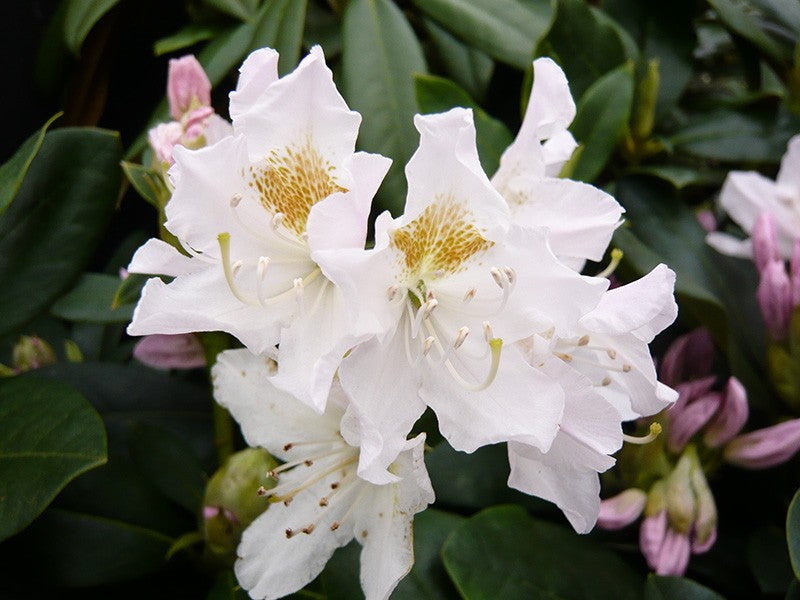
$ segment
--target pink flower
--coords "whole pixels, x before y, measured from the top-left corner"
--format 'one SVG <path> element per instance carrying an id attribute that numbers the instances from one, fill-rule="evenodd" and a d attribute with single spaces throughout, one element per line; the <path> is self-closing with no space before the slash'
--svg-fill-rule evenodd
<path id="1" fill-rule="evenodd" d="M 136 345 L 133 352 L 134 357 L 144 364 L 158 369 L 188 369 L 206 366 L 206 361 L 203 348 L 196 336 L 192 334 L 180 334 L 172 335 L 154 334 L 142 338 Z"/>
<path id="2" fill-rule="evenodd" d="M 644 509 L 647 499 L 647 495 L 644 491 L 637 488 L 630 488 L 617 495 L 601 501 L 599 515 L 598 513 L 597 524 L 600 528 L 607 530 L 615 530 L 623 528 L 637 520 Z"/>
<path id="3" fill-rule="evenodd" d="M 678 338 L 669 347 L 662 360 L 660 371 L 660 379 L 667 385 L 674 387 L 683 382 L 708 375 L 711 370 L 714 352 L 713 342 L 707 329 L 700 328 Z"/>
<path id="4" fill-rule="evenodd" d="M 740 381 L 732 376 L 728 381 L 721 406 L 707 427 L 704 437 L 705 444 L 712 448 L 717 448 L 728 442 L 742 430 L 748 418 L 749 409 L 746 390 Z"/>
<path id="5" fill-rule="evenodd" d="M 752 237 L 754 261 L 759 271 L 762 272 L 767 265 L 773 261 L 780 260 L 780 254 L 777 239 L 774 216 L 769 212 L 763 212 L 759 216 L 754 225 L 752 233 Z"/>
<path id="6" fill-rule="evenodd" d="M 727 462 L 744 468 L 755 469 L 761 469 L 777 465 L 787 461 L 800 449 L 800 419 L 794 419 L 773 426 L 751 432 L 735 438 L 725 447 L 724 457 Z"/>
<path id="7" fill-rule="evenodd" d="M 203 68 L 193 55 L 187 55 L 178 59 L 171 59 L 169 65 L 167 91 L 171 115 L 175 121 L 180 121 L 185 114 L 195 106 L 209 106 L 211 86 L 210 82 Z"/>
<path id="8" fill-rule="evenodd" d="M 757 292 L 757 300 L 770 337 L 775 340 L 785 339 L 793 307 L 792 302 L 792 284 L 787 274 L 782 260 L 773 260 L 765 266 L 761 272 L 761 280 Z"/>

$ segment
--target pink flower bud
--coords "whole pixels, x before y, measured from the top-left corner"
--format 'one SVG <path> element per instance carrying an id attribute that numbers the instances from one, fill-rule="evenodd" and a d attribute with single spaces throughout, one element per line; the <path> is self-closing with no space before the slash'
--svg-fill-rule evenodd
<path id="1" fill-rule="evenodd" d="M 792 293 L 792 307 L 800 305 L 800 240 L 796 240 L 794 243 L 791 257 L 790 266 Z"/>
<path id="2" fill-rule="evenodd" d="M 169 63 L 167 91 L 171 115 L 175 121 L 180 121 L 185 113 L 192 108 L 193 101 L 199 106 L 209 106 L 211 86 L 210 82 L 202 67 L 195 57 L 190 54 L 179 59 L 171 59 Z"/>
<path id="3" fill-rule="evenodd" d="M 599 515 L 598 513 L 597 524 L 600 528 L 608 530 L 617 530 L 625 527 L 638 519 L 644 509 L 647 499 L 647 494 L 642 490 L 635 488 L 630 488 L 617 495 L 601 501 Z"/>
<path id="4" fill-rule="evenodd" d="M 722 404 L 722 394 L 718 392 L 712 392 L 690 402 L 680 411 L 669 411 L 670 423 L 668 434 L 668 445 L 670 450 L 676 453 L 681 451 L 692 437 L 705 426 L 718 410 Z"/>
<path id="5" fill-rule="evenodd" d="M 680 383 L 694 378 L 706 376 L 711 370 L 714 352 L 713 343 L 709 332 L 703 327 L 678 338 L 670 345 L 663 358 L 660 371 L 660 379 L 667 385 L 674 388 Z"/>
<path id="6" fill-rule="evenodd" d="M 706 209 L 697 212 L 696 217 L 702 228 L 707 232 L 711 232 L 716 231 L 717 225 L 715 217 L 713 211 Z"/>
<path id="7" fill-rule="evenodd" d="M 668 528 L 655 564 L 650 565 L 658 575 L 671 576 L 682 576 L 685 572 L 688 566 L 690 555 L 691 546 L 689 537 L 672 529 Z"/>
<path id="8" fill-rule="evenodd" d="M 775 340 L 785 339 L 792 310 L 792 296 L 791 283 L 781 260 L 776 260 L 769 263 L 761 272 L 761 280 L 757 292 L 757 300 L 770 337 Z"/>
<path id="9" fill-rule="evenodd" d="M 762 212 L 756 220 L 751 233 L 753 247 L 754 261 L 759 272 L 763 271 L 766 266 L 772 262 L 781 259 L 778 246 L 776 229 L 773 215 L 769 212 Z"/>
<path id="10" fill-rule="evenodd" d="M 173 164 L 172 152 L 175 145 L 179 143 L 183 132 L 181 124 L 175 121 L 167 123 L 162 123 L 149 130 L 148 135 L 148 141 L 160 164 L 161 163 Z"/>
<path id="11" fill-rule="evenodd" d="M 667 530 L 667 514 L 665 509 L 653 515 L 644 518 L 640 527 L 639 538 L 640 549 L 650 567 L 655 569 L 658 563 L 658 559 Z"/>
<path id="12" fill-rule="evenodd" d="M 133 352 L 134 357 L 143 363 L 154 368 L 167 369 L 171 368 L 186 369 L 206 366 L 206 362 L 203 348 L 196 336 L 192 334 L 182 334 L 172 335 L 156 334 L 144 337 L 136 345 Z"/>
<path id="13" fill-rule="evenodd" d="M 194 141 L 204 133 L 208 120 L 214 113 L 213 107 L 208 106 L 204 106 L 193 110 L 185 115 L 183 122 L 183 126 L 184 134 L 181 141 L 186 144 Z"/>
<path id="14" fill-rule="evenodd" d="M 777 465 L 787 461 L 800 449 L 800 419 L 794 419 L 770 427 L 754 431 L 735 438 L 728 443 L 724 451 L 724 457 L 727 462 L 742 467 L 752 469 L 761 469 Z"/>
<path id="15" fill-rule="evenodd" d="M 718 448 L 732 439 L 740 432 L 748 419 L 749 409 L 746 390 L 740 381 L 732 376 L 728 381 L 721 407 L 708 426 L 704 436 L 704 443 L 711 448 Z"/>
<path id="16" fill-rule="evenodd" d="M 716 376 L 713 375 L 688 382 L 680 383 L 674 386 L 679 395 L 677 400 L 668 410 L 668 414 L 671 420 L 677 419 L 677 415 L 686 409 L 689 404 L 698 398 L 703 396 L 710 392 L 716 382 Z"/>

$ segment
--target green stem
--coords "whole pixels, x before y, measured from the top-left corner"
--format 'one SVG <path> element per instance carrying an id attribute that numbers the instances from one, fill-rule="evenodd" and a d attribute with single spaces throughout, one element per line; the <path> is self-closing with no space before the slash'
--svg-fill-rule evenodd
<path id="1" fill-rule="evenodd" d="M 219 466 L 223 465 L 228 457 L 233 453 L 234 425 L 230 413 L 214 401 L 213 406 L 214 440 Z M 216 361 L 217 355 L 224 350 L 230 347 L 230 338 L 227 334 L 220 332 L 204 332 L 196 334 L 203 347 L 209 371 Z"/>

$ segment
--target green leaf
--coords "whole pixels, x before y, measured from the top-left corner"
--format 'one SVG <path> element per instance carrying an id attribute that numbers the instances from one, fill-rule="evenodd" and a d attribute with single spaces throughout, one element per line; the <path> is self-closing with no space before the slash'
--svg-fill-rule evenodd
<path id="1" fill-rule="evenodd" d="M 250 47 L 250 51 L 266 46 L 271 47 L 279 52 L 279 74 L 286 74 L 295 68 L 299 60 L 304 30 L 307 0 L 269 0 L 259 12 L 258 24 Z"/>
<path id="2" fill-rule="evenodd" d="M 85 273 L 74 288 L 55 302 L 50 308 L 50 314 L 68 321 L 95 323 L 129 323 L 133 315 L 134 305 L 129 304 L 113 308 L 114 299 L 121 282 L 117 276 L 94 273 Z"/>
<path id="3" fill-rule="evenodd" d="M 379 204 L 397 214 L 401 211 L 405 200 L 406 185 L 403 175 L 403 167 L 417 146 L 418 136 L 413 124 L 413 117 L 417 110 L 413 75 L 427 70 L 420 43 L 401 11 L 390 0 L 352 0 L 347 4 L 343 25 L 343 50 L 341 80 L 342 91 L 350 106 L 364 116 L 360 131 L 359 142 L 362 149 L 391 157 L 394 162 L 379 192 Z"/>
<path id="4" fill-rule="evenodd" d="M 0 379 L 0 541 L 26 527 L 53 499 L 70 480 L 94 467 L 106 463 L 106 436 L 100 417 L 77 391 L 65 384 L 28 378 Z"/>
<path id="5" fill-rule="evenodd" d="M 571 177 L 575 179 L 590 182 L 600 174 L 612 155 L 628 124 L 632 108 L 634 85 L 632 64 L 625 64 L 613 70 L 599 79 L 588 88 L 578 102 L 576 117 L 571 126 L 571 130 L 577 141 L 585 146 L 574 167 Z"/>
<path id="6" fill-rule="evenodd" d="M 721 161 L 752 163 L 778 163 L 785 152 L 789 138 L 800 129 L 800 118 L 781 110 L 777 112 L 752 108 L 744 110 L 723 109 L 694 114 L 687 124 L 669 138 L 669 142 L 678 151 L 704 158 Z"/>
<path id="7" fill-rule="evenodd" d="M 765 526 L 756 530 L 750 535 L 747 545 L 747 556 L 749 565 L 761 591 L 764 595 L 773 594 L 784 594 L 787 590 L 791 581 L 795 579 L 786 546 L 787 537 L 782 528 Z"/>
<path id="8" fill-rule="evenodd" d="M 97 129 L 75 129 L 69 128 L 47 133 L 38 154 L 31 165 L 14 202 L 0 219 L 0 279 L 5 285 L 0 300 L 0 335 L 13 331 L 44 310 L 57 298 L 72 286 L 91 259 L 114 209 L 120 182 L 121 148 L 117 134 Z"/>
<path id="9" fill-rule="evenodd" d="M 39 151 L 48 128 L 62 113 L 58 113 L 46 122 L 42 128 L 27 139 L 7 162 L 0 166 L 0 217 L 4 213 L 14 199 L 33 160 Z"/>
<path id="10" fill-rule="evenodd" d="M 203 3 L 219 11 L 244 21 L 250 20 L 255 14 L 258 4 L 258 0 L 203 0 Z"/>
<path id="11" fill-rule="evenodd" d="M 603 546 L 564 527 L 531 518 L 520 506 L 500 506 L 487 509 L 470 518 L 454 530 L 441 550 L 445 566 L 464 600 L 539 598 L 580 599 L 584 598 L 618 600 L 640 598 L 641 578 L 617 555 Z"/>
<path id="12" fill-rule="evenodd" d="M 69 510 L 50 508 L 26 533 L 26 559 L 37 563 L 37 576 L 52 584 L 71 587 L 85 587 L 132 579 L 153 573 L 166 563 L 165 555 L 173 540 L 157 531 L 118 520 Z"/>
<path id="13" fill-rule="evenodd" d="M 190 47 L 200 42 L 210 40 L 220 33 L 221 29 L 218 25 L 209 23 L 190 23 L 171 35 L 160 39 L 155 42 L 153 46 L 153 51 L 155 56 L 160 56 Z"/>
<path id="14" fill-rule="evenodd" d="M 765 14 L 792 29 L 796 35 L 800 37 L 800 4 L 792 2 L 787 2 L 783 0 L 750 0 L 751 3 L 759 7 Z"/>
<path id="15" fill-rule="evenodd" d="M 523 70 L 530 68 L 534 49 L 540 39 L 547 30 L 552 18 L 552 8 L 549 0 L 413 0 L 414 5 L 422 12 L 461 39 L 500 61 Z"/>
<path id="16" fill-rule="evenodd" d="M 688 578 L 681 577 L 650 575 L 645 586 L 645 600 L 723 600 L 723 597 L 712 590 Z"/>
<path id="17" fill-rule="evenodd" d="M 206 597 L 206 600 L 249 600 L 249 595 L 240 586 L 233 572 L 229 570 L 220 574 Z"/>
<path id="18" fill-rule="evenodd" d="M 726 175 L 726 171 L 701 169 L 686 166 L 670 164 L 652 164 L 636 168 L 633 172 L 660 178 L 670 183 L 675 189 L 680 190 L 694 186 L 715 187 L 721 187 L 723 181 Z"/>
<path id="19" fill-rule="evenodd" d="M 787 513 L 786 522 L 786 531 L 789 554 L 793 571 L 797 579 L 800 579 L 800 489 L 795 494 L 791 502 Z"/>
<path id="20" fill-rule="evenodd" d="M 536 56 L 550 56 L 559 62 L 567 77 L 574 98 L 580 98 L 591 85 L 602 76 L 626 61 L 627 57 L 626 49 L 618 30 L 618 26 L 612 25 L 612 20 L 601 12 L 592 10 L 589 5 L 581 0 L 558 0 L 555 18 L 550 29 L 540 42 L 536 50 Z"/>
<path id="21" fill-rule="evenodd" d="M 740 36 L 755 46 L 773 61 L 781 63 L 790 61 L 790 55 L 761 28 L 757 19 L 751 14 L 745 10 L 745 6 L 741 3 L 737 3 L 730 0 L 707 0 L 709 5 L 716 11 L 720 19 L 731 31 Z"/>
<path id="22" fill-rule="evenodd" d="M 205 491 L 206 476 L 198 459 L 189 445 L 173 434 L 159 427 L 146 424 L 141 424 L 133 429 L 129 445 L 132 458 L 142 474 L 166 496 L 193 514 L 199 514 Z"/>
<path id="23" fill-rule="evenodd" d="M 133 273 L 118 283 L 118 287 L 113 297 L 111 307 L 115 308 L 123 306 L 127 304 L 135 304 L 139 300 L 143 286 L 150 277 L 148 275 Z"/>
<path id="24" fill-rule="evenodd" d="M 70 51 L 76 56 L 80 55 L 80 50 L 84 40 L 96 23 L 110 10 L 119 3 L 119 0 L 66 0 L 67 7 L 64 17 L 63 29 L 64 40 Z"/>
<path id="25" fill-rule="evenodd" d="M 198 53 L 197 57 L 204 69 L 213 87 L 219 84 L 225 76 L 241 63 L 243 58 L 250 49 L 257 23 L 253 21 L 248 21 L 228 29 L 215 38 Z M 159 107 L 150 122 L 164 121 L 168 119 L 166 100 Z"/>
<path id="26" fill-rule="evenodd" d="M 476 104 L 465 91 L 449 80 L 431 75 L 425 75 L 417 74 L 415 78 L 417 100 L 422 114 L 444 112 L 456 106 L 473 108 L 478 150 L 482 165 L 487 174 L 492 174 L 498 169 L 500 157 L 511 142 L 513 138 L 507 127 L 500 121 L 491 117 Z"/>
<path id="27" fill-rule="evenodd" d="M 170 196 L 170 192 L 165 185 L 162 176 L 156 171 L 138 164 L 125 161 L 121 161 L 121 166 L 126 177 L 131 184 L 142 197 L 157 210 L 162 210 Z"/>
<path id="28" fill-rule="evenodd" d="M 473 97 L 479 100 L 484 98 L 486 91 L 494 70 L 494 61 L 482 51 L 464 44 L 430 19 L 424 19 L 424 24 L 435 52 L 450 77 Z"/>

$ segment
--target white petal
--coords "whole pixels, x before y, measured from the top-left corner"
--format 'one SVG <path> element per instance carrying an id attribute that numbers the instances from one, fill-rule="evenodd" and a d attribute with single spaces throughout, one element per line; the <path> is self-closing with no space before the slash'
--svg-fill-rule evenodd
<path id="1" fill-rule="evenodd" d="M 418 396 L 420 374 L 409 365 L 405 350 L 402 332 L 398 332 L 383 345 L 374 338 L 355 347 L 343 361 L 339 369 L 339 376 L 342 386 L 350 400 L 342 425 L 342 434 L 351 445 L 359 445 L 361 452 L 358 472 L 360 476 L 378 485 L 398 479 L 386 470 L 406 445 L 406 438 L 414 424 L 424 411 L 425 406 Z"/>
<path id="2" fill-rule="evenodd" d="M 776 181 L 779 186 L 785 189 L 789 192 L 796 198 L 800 198 L 800 135 L 796 135 L 789 140 L 786 152 L 782 158 L 781 165 Z"/>
<path id="3" fill-rule="evenodd" d="M 644 341 L 649 343 L 659 333 L 674 321 L 677 316 L 677 305 L 674 298 L 675 273 L 661 263 L 645 276 L 629 284 L 609 290 L 602 297 L 596 308 L 581 318 L 580 324 L 590 331 L 611 334 L 632 333 Z"/>
<path id="4" fill-rule="evenodd" d="M 144 245 L 137 249 L 127 269 L 130 273 L 159 274 L 174 277 L 182 274 L 192 272 L 204 268 L 206 265 L 182 254 L 169 244 L 159 239 L 151 238 Z"/>
<path id="5" fill-rule="evenodd" d="M 472 452 L 482 446 L 515 439 L 532 444 L 546 452 L 554 438 L 564 409 L 564 395 L 562 389 L 555 381 L 526 363 L 516 346 L 508 345 L 503 347 L 497 376 L 488 388 L 482 391 L 470 391 L 460 386 L 443 365 L 427 370 L 420 396 L 436 412 L 441 433 L 457 451 Z M 470 377 L 475 383 L 486 379 L 490 361 L 459 361 L 456 353 L 453 362 L 464 378 Z"/>
<path id="6" fill-rule="evenodd" d="M 253 354 L 246 349 L 226 350 L 220 354 L 212 370 L 215 400 L 229 410 L 241 427 L 243 436 L 249 445 L 264 447 L 272 454 L 283 459 L 291 458 L 297 452 L 293 449 L 285 450 L 285 444 L 337 439 L 342 410 L 332 401 L 324 415 L 319 414 L 289 394 L 274 387 L 270 377 L 274 370 L 274 363 L 271 359 Z M 340 390 L 333 393 L 341 394 Z"/>
<path id="7" fill-rule="evenodd" d="M 545 173 L 546 177 L 558 177 L 564 165 L 571 157 L 578 145 L 571 133 L 567 129 L 550 137 L 542 146 L 542 150 L 544 161 L 546 166 Z"/>
<path id="8" fill-rule="evenodd" d="M 531 135 L 543 140 L 551 137 L 565 130 L 575 117 L 576 107 L 570 92 L 568 82 L 564 73 L 558 65 L 550 58 L 544 57 L 533 61 L 533 84 L 529 101 L 520 131 L 520 135 Z"/>
<path id="9" fill-rule="evenodd" d="M 425 469 L 423 456 L 424 433 L 409 442 L 406 449 L 391 467 L 401 479 L 398 483 L 374 488 L 370 503 L 358 514 L 355 535 L 363 545 L 361 556 L 361 581 L 366 600 L 385 600 L 404 576 L 410 571 L 413 563 L 413 544 L 412 523 L 414 514 L 421 511 L 434 500 L 433 491 Z"/>
<path id="10" fill-rule="evenodd" d="M 230 122 L 216 114 L 213 114 L 208 120 L 205 128 L 203 134 L 207 145 L 212 145 L 226 137 L 233 135 L 233 128 Z"/>
<path id="11" fill-rule="evenodd" d="M 722 232 L 713 231 L 708 233 L 705 239 L 706 243 L 719 252 L 725 255 L 743 258 L 753 258 L 753 253 L 752 241 L 750 238 L 742 239 L 733 236 Z"/>
<path id="12" fill-rule="evenodd" d="M 240 129 L 239 119 L 241 115 L 251 109 L 257 100 L 265 91 L 268 87 L 278 79 L 278 53 L 270 48 L 262 48 L 251 53 L 245 60 L 239 70 L 240 75 L 237 84 L 236 90 L 230 93 L 230 114 L 236 129 Z"/>

